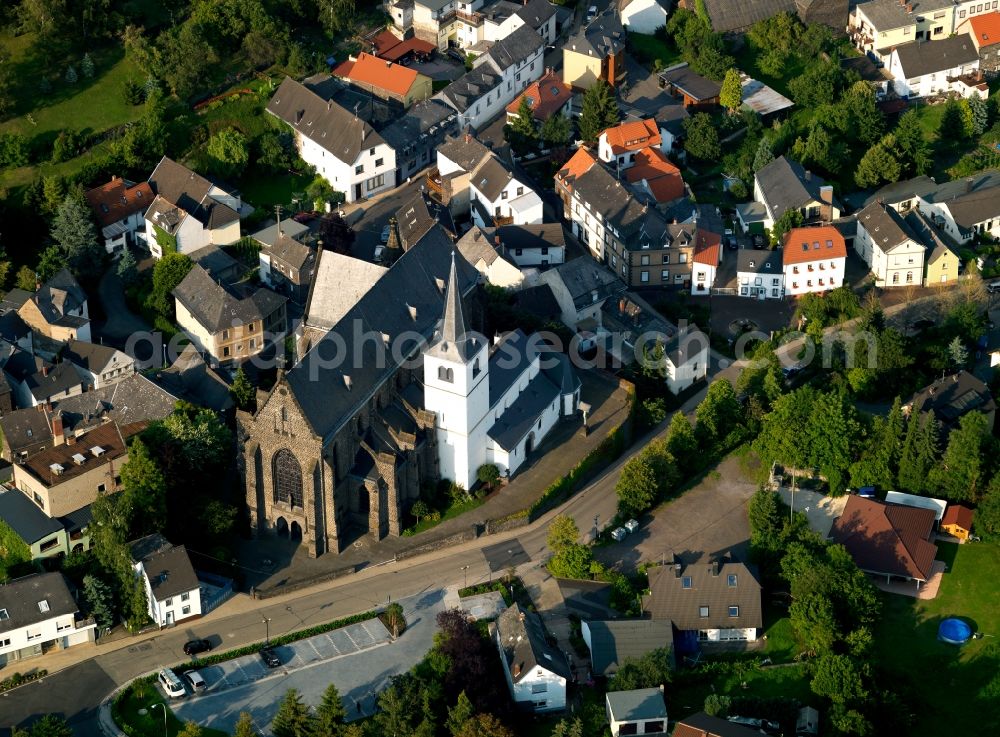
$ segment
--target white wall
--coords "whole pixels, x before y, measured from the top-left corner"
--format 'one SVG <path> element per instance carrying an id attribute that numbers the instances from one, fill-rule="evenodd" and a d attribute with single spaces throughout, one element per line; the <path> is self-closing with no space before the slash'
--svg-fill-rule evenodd
<path id="1" fill-rule="evenodd" d="M 621 22 L 627 26 L 627 31 L 652 35 L 660 26 L 666 26 L 667 12 L 656 0 L 634 0 L 621 12 Z"/>
<path id="2" fill-rule="evenodd" d="M 887 254 L 877 247 L 863 224 L 859 221 L 855 241 L 855 250 L 870 268 L 872 273 L 876 278 L 876 285 L 880 287 L 905 286 L 910 284 L 921 285 L 923 281 L 925 249 L 923 245 L 908 239 L 894 248 Z"/>
<path id="3" fill-rule="evenodd" d="M 923 97 L 945 92 L 950 89 L 958 90 L 958 88 L 948 84 L 947 78 L 960 76 L 973 71 L 979 68 L 979 60 L 921 76 L 907 79 L 900 64 L 898 51 L 893 51 L 890 57 L 888 68 L 893 78 L 893 85 L 896 92 L 899 96 L 916 96 Z"/>
<path id="4" fill-rule="evenodd" d="M 213 335 L 206 329 L 201 324 L 180 301 L 175 298 L 175 311 L 177 324 L 185 333 L 200 352 L 207 353 L 217 359 L 215 352 L 215 340 Z"/>
<path id="5" fill-rule="evenodd" d="M 707 638 L 698 637 L 703 641 L 716 642 L 720 641 L 737 640 L 755 641 L 757 638 L 757 632 L 756 628 L 734 628 L 730 629 L 714 629 L 706 630 Z"/>
<path id="6" fill-rule="evenodd" d="M 519 682 L 515 684 L 504 656 L 498 633 L 495 638 L 502 664 L 509 691 L 515 703 L 537 713 L 542 713 L 563 710 L 566 705 L 566 679 L 537 665 L 530 673 L 522 676 Z M 535 706 L 543 702 L 544 706 Z"/>
<path id="7" fill-rule="evenodd" d="M 779 272 L 760 273 L 756 272 L 738 272 L 738 296 L 750 297 L 760 299 L 762 291 L 765 299 L 781 298 L 783 294 L 783 274 Z"/>
<path id="8" fill-rule="evenodd" d="M 846 258 L 836 258 L 834 259 L 783 266 L 785 294 L 791 296 L 809 293 L 821 293 L 843 286 Z M 811 265 L 812 271 L 808 270 Z"/>
<path id="9" fill-rule="evenodd" d="M 12 657 L 17 651 L 30 647 L 37 646 L 56 640 L 61 642 L 61 647 L 67 647 L 93 640 L 96 626 L 93 622 L 77 629 L 73 614 L 62 615 L 25 627 L 10 630 L 0 633 L 0 656 Z"/>
<path id="10" fill-rule="evenodd" d="M 507 105 L 511 102 L 532 82 L 541 77 L 544 71 L 543 48 L 541 44 L 537 50 L 521 63 L 502 70 L 502 80 L 499 86 L 469 105 L 468 110 L 458 110 L 460 129 L 469 126 L 478 129 L 504 112 Z M 456 107 L 447 97 L 441 95 L 441 99 L 451 106 Z M 491 58 L 483 62 L 495 68 Z"/>
<path id="11" fill-rule="evenodd" d="M 543 248 L 531 248 L 521 249 L 520 253 L 513 247 L 506 247 L 506 255 L 519 266 L 532 266 L 544 264 L 561 264 L 565 262 L 565 248 L 560 246 L 547 246 L 547 252 L 543 252 Z"/>
<path id="12" fill-rule="evenodd" d="M 714 283 L 717 269 L 716 265 L 711 265 L 700 263 L 696 261 L 692 262 L 691 295 L 708 295 Z"/>
<path id="13" fill-rule="evenodd" d="M 135 563 L 134 568 L 143 581 L 147 599 L 148 613 L 151 619 L 159 625 L 163 626 L 176 623 L 201 614 L 202 610 L 199 587 L 179 594 L 161 602 L 156 600 L 153 594 L 149 579 L 144 570 L 141 563 Z"/>
<path id="14" fill-rule="evenodd" d="M 513 224 L 517 225 L 534 224 L 541 224 L 543 220 L 543 206 L 541 198 L 527 185 L 515 179 L 511 179 L 498 196 L 496 200 L 490 200 L 470 181 L 470 199 L 479 200 L 491 215 L 497 216 L 499 207 L 499 217 L 513 217 Z M 472 213 L 473 219 L 480 228 L 492 227 L 493 223 L 484 223 L 474 207 Z"/>
<path id="15" fill-rule="evenodd" d="M 356 185 L 361 184 L 361 198 L 395 187 L 395 172 L 396 162 L 395 151 L 384 142 L 368 146 L 362 150 L 355 161 L 345 162 L 338 158 L 300 131 L 295 131 L 295 137 L 301 158 L 307 163 L 315 167 L 317 171 L 335 190 L 343 193 L 347 202 L 357 201 Z M 379 176 L 383 178 L 383 183 L 368 189 L 368 181 Z M 364 167 L 362 173 L 355 173 L 358 166 Z M 379 165 L 375 165 L 378 160 L 383 162 Z"/>
<path id="16" fill-rule="evenodd" d="M 668 389 L 675 395 L 680 393 L 699 380 L 706 377 L 709 360 L 708 339 L 706 335 L 698 353 L 677 367 L 668 358 L 666 362 L 666 381 Z M 686 346 L 693 347 L 698 344 L 698 337 L 690 338 Z"/>
<path id="17" fill-rule="evenodd" d="M 528 437 L 533 435 L 532 452 L 539 446 L 558 421 L 561 415 L 558 396 L 553 402 L 544 409 L 542 415 L 530 429 L 527 435 L 518 442 L 517 446 L 508 453 L 501 451 L 507 463 L 506 473 L 513 476 L 528 457 Z M 490 442 L 490 446 L 496 445 Z"/>

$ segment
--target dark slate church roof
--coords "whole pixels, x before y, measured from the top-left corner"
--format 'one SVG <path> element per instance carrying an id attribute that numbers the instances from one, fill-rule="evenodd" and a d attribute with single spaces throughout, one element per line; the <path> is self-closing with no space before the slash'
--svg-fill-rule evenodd
<path id="1" fill-rule="evenodd" d="M 361 299 L 306 355 L 286 376 L 286 381 L 314 432 L 325 438 L 336 432 L 398 368 L 392 355 L 386 356 L 380 367 L 375 352 L 382 352 L 382 346 L 369 339 L 355 346 L 353 326 L 356 320 L 362 334 L 368 331 L 389 336 L 390 344 L 400 335 L 414 333 L 429 339 L 443 316 L 444 292 L 451 263 L 452 243 L 439 228 L 433 228 L 441 237 L 425 237 L 413 248 L 405 253 L 381 279 Z M 466 295 L 477 284 L 478 272 L 462 258 L 456 258 L 461 294 Z M 395 350 L 395 356 L 407 356 L 411 350 Z M 341 359 L 335 367 L 331 359 L 339 353 Z M 414 349 L 419 342 L 410 338 Z"/>

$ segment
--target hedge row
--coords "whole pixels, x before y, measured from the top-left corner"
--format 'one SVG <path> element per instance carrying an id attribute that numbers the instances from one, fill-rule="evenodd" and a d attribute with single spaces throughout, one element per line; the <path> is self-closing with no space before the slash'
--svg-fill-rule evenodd
<path id="1" fill-rule="evenodd" d="M 372 610 L 365 612 L 270 639 L 270 646 L 279 646 L 288 644 L 344 627 L 373 619 L 378 616 L 379 611 Z M 178 665 L 174 669 L 181 670 L 203 667 L 220 663 L 239 657 L 255 654 L 265 647 L 265 643 L 258 642 L 221 653 L 214 654 Z"/>
<path id="2" fill-rule="evenodd" d="M 47 675 L 47 670 L 41 668 L 40 670 L 25 674 L 16 672 L 6 679 L 0 682 L 0 692 L 4 692 L 16 687 L 43 677 Z"/>

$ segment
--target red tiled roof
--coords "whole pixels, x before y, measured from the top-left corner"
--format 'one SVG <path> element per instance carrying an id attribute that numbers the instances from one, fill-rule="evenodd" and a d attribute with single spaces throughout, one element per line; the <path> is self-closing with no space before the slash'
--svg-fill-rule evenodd
<path id="1" fill-rule="evenodd" d="M 638 152 L 635 157 L 635 164 L 625 171 L 627 181 L 634 183 L 646 180 L 649 189 L 658 202 L 669 202 L 684 195 L 684 183 L 679 169 L 657 148 L 647 148 Z"/>
<path id="2" fill-rule="evenodd" d="M 572 95 L 572 88 L 563 82 L 559 74 L 551 71 L 527 87 L 524 92 L 509 104 L 506 109 L 509 113 L 517 113 L 519 108 L 522 97 L 527 97 L 535 119 L 545 121 L 564 106 L 570 99 Z"/>
<path id="3" fill-rule="evenodd" d="M 423 40 L 413 37 L 403 42 L 380 54 L 385 59 L 391 61 L 396 61 L 409 53 L 423 54 L 428 55 L 432 54 L 436 47 L 432 44 Z"/>
<path id="4" fill-rule="evenodd" d="M 115 177 L 108 183 L 85 192 L 85 197 L 101 226 L 105 227 L 113 223 L 124 219 L 133 213 L 146 211 L 154 199 L 151 188 L 147 182 L 136 184 L 128 183 L 120 177 Z"/>
<path id="5" fill-rule="evenodd" d="M 841 516 L 833 524 L 830 535 L 834 542 L 844 545 L 862 571 L 900 576 L 925 581 L 930 578 L 937 547 L 930 541 L 935 520 L 934 510 L 886 503 L 851 495 Z"/>
<path id="6" fill-rule="evenodd" d="M 572 181 L 586 173 L 596 162 L 595 158 L 586 148 L 580 148 L 576 152 L 556 174 L 556 178 L 562 181 L 567 188 L 572 189 Z"/>
<path id="7" fill-rule="evenodd" d="M 983 47 L 1000 43 L 1000 12 L 994 12 L 973 17 L 969 20 L 972 35 L 977 47 Z"/>
<path id="8" fill-rule="evenodd" d="M 953 504 L 949 504 L 942 518 L 941 522 L 942 526 L 949 525 L 956 525 L 967 531 L 971 530 L 973 518 L 973 511 L 969 508 L 961 505 Z"/>
<path id="9" fill-rule="evenodd" d="M 696 240 L 696 248 L 693 257 L 694 262 L 714 266 L 718 266 L 720 260 L 721 242 L 721 235 L 707 230 L 699 229 L 696 230 L 695 242 Z"/>
<path id="10" fill-rule="evenodd" d="M 387 29 L 379 33 L 371 40 L 374 47 L 374 55 L 383 57 L 386 52 L 402 43 L 402 41 Z"/>
<path id="11" fill-rule="evenodd" d="M 661 137 L 655 121 L 651 119 L 627 122 L 606 130 L 602 135 L 607 136 L 607 141 L 615 154 L 661 145 Z"/>
<path id="12" fill-rule="evenodd" d="M 836 258 L 846 258 L 847 254 L 845 240 L 838 230 L 832 226 L 794 228 L 786 234 L 783 241 L 782 258 L 784 265 L 797 264 L 814 261 L 824 261 Z"/>
<path id="13" fill-rule="evenodd" d="M 368 54 L 361 51 L 354 62 L 348 61 L 338 66 L 333 72 L 334 76 L 343 77 L 354 82 L 372 86 L 400 95 L 407 94 L 417 79 L 419 73 L 414 70 Z"/>

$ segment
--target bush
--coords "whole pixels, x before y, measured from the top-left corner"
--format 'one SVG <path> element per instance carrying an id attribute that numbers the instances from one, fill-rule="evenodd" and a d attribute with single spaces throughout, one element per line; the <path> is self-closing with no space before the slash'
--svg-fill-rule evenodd
<path id="1" fill-rule="evenodd" d="M 140 105 L 144 100 L 144 87 L 131 79 L 126 79 L 122 85 L 122 96 L 125 102 L 130 105 Z"/>

